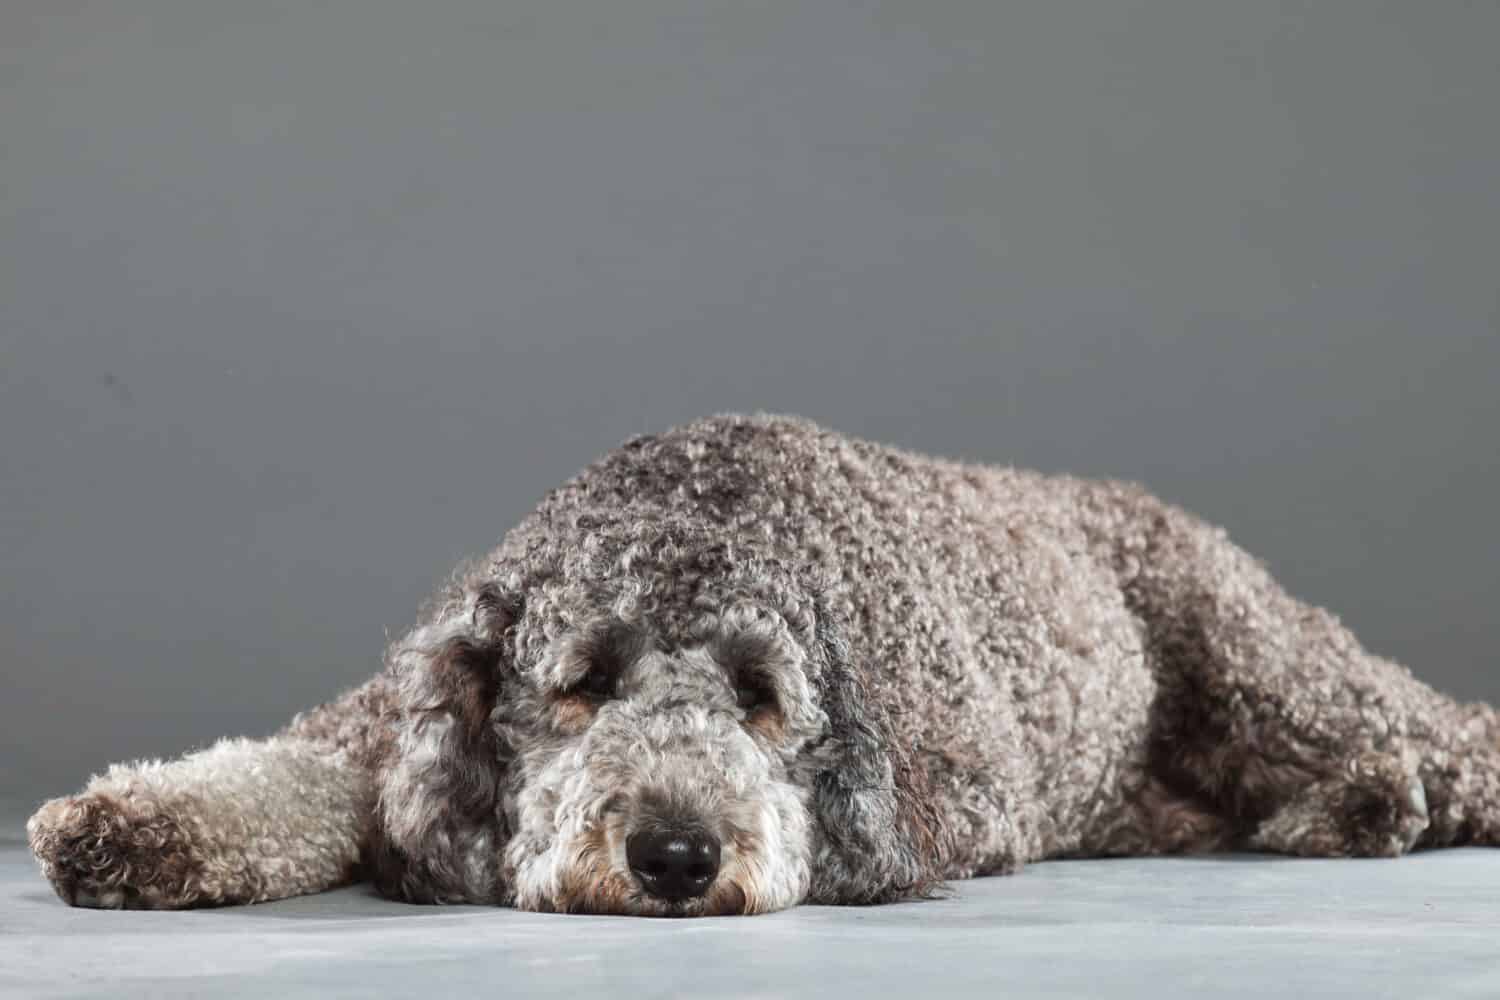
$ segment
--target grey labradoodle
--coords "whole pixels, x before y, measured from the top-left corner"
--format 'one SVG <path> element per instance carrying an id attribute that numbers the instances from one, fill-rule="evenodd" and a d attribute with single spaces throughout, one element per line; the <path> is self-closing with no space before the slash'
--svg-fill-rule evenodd
<path id="1" fill-rule="evenodd" d="M 57 894 L 74 906 L 168 908 L 268 901 L 370 878 L 384 895 L 415 902 L 496 904 L 545 911 L 686 916 L 773 911 L 803 903 L 869 904 L 929 894 L 945 880 L 1012 871 L 1036 859 L 1246 849 L 1316 856 L 1398 856 L 1416 847 L 1500 843 L 1500 720 L 1489 706 L 1458 704 L 1363 648 L 1332 614 L 1292 599 L 1220 530 L 1128 483 L 1083 480 L 933 458 L 840 435 L 797 418 L 720 416 L 627 442 L 554 491 L 488 555 L 458 570 L 368 683 L 297 717 L 268 740 L 228 739 L 173 761 L 116 764 L 76 795 L 46 802 L 28 823 L 29 843 Z"/>

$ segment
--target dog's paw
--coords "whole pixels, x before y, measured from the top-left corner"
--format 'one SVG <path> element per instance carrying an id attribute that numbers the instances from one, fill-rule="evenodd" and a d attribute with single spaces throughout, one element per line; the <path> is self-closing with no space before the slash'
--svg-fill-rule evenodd
<path id="1" fill-rule="evenodd" d="M 1262 822 L 1251 841 L 1253 847 L 1306 856 L 1394 857 L 1409 852 L 1431 822 L 1424 788 L 1419 778 L 1394 756 L 1371 752 L 1352 757 L 1339 772 L 1300 788 L 1293 798 Z"/>
<path id="2" fill-rule="evenodd" d="M 1418 777 L 1392 756 L 1368 752 L 1347 764 L 1351 779 L 1346 788 L 1342 803 L 1341 817 L 1351 856 L 1392 857 L 1408 853 L 1431 822 L 1424 786 Z"/>
<path id="3" fill-rule="evenodd" d="M 94 908 L 133 909 L 177 908 L 193 905 L 198 899 L 200 866 L 187 833 L 149 797 L 94 792 L 47 801 L 27 822 L 28 842 L 45 875 L 60 898 L 69 905 Z"/>

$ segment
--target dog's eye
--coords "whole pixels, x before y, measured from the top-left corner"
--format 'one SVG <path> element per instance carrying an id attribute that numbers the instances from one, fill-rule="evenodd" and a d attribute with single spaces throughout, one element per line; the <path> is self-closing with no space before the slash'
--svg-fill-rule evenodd
<path id="1" fill-rule="evenodd" d="M 590 668 L 583 678 L 571 689 L 572 692 L 582 694 L 597 700 L 606 700 L 614 697 L 617 691 L 618 672 L 610 664 L 596 664 Z"/>
<path id="2" fill-rule="evenodd" d="M 736 694 L 739 707 L 749 714 L 774 705 L 776 695 L 769 685 L 761 678 L 741 676 L 736 686 Z"/>
<path id="3" fill-rule="evenodd" d="M 582 669 L 560 692 L 563 696 L 580 697 L 597 703 L 617 697 L 620 678 L 640 650 L 643 641 L 639 635 L 623 627 L 613 627 L 581 638 L 569 645 L 565 667 L 570 673 Z"/>

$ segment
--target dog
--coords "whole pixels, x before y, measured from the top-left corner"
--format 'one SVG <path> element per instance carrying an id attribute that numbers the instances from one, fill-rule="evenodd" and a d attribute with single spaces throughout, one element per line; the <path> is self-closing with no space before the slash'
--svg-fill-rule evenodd
<path id="1" fill-rule="evenodd" d="M 1293 599 L 1222 531 L 1130 484 L 1040 474 L 926 456 L 841 435 L 796 417 L 721 415 L 628 441 L 549 494 L 490 554 L 458 568 L 368 683 L 298 716 L 267 740 L 229 739 L 176 760 L 114 765 L 75 795 L 45 802 L 28 823 L 29 842 L 46 878 L 69 905 L 164 909 L 255 902 L 316 892 L 367 877 L 383 895 L 410 902 L 495 904 L 539 911 L 681 916 L 767 913 L 803 903 L 872 904 L 931 895 L 949 880 L 1014 871 L 1038 859 L 1245 850 L 1312 856 L 1396 857 L 1415 848 L 1500 842 L 1500 727 L 1492 707 L 1450 701 L 1397 664 L 1366 652 L 1333 615 Z"/>

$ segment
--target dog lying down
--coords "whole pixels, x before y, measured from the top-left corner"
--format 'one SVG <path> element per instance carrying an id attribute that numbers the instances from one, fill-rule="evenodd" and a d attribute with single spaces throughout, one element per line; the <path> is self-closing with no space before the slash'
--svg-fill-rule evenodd
<path id="1" fill-rule="evenodd" d="M 1291 598 L 1221 531 L 1127 483 L 1081 480 L 933 458 L 840 435 L 797 418 L 720 416 L 627 442 L 554 491 L 486 557 L 460 568 L 366 684 L 303 714 L 267 740 L 230 739 L 173 761 L 115 765 L 74 796 L 47 801 L 27 824 L 31 848 L 63 901 L 89 907 L 170 908 L 276 900 L 370 878 L 384 895 L 413 902 L 498 904 L 543 911 L 684 916 L 769 912 L 802 903 L 867 904 L 927 895 L 945 880 L 1013 871 L 1036 859 L 1246 849 L 1316 856 L 1397 856 L 1414 848 L 1500 841 L 1500 721 L 1489 706 L 1456 704 L 1360 646 L 1332 615 Z"/>

